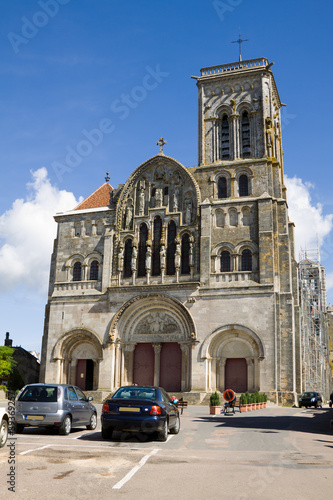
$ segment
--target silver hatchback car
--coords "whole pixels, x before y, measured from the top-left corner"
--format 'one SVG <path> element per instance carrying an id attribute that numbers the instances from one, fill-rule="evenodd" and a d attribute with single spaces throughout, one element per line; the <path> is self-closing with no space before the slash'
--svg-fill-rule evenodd
<path id="1" fill-rule="evenodd" d="M 60 434 L 66 435 L 70 433 L 72 427 L 85 426 L 90 430 L 95 430 L 97 423 L 97 413 L 96 409 L 90 402 L 93 398 L 91 397 L 87 398 L 83 392 L 77 387 L 72 385 L 58 384 L 32 384 L 24 386 L 17 396 L 15 402 L 15 425 L 16 433 L 22 433 L 24 428 L 29 426 L 34 427 L 58 427 Z"/>

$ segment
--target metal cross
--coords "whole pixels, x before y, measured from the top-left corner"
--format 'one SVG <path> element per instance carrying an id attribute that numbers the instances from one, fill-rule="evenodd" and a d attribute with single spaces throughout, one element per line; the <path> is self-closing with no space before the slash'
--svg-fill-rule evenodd
<path id="1" fill-rule="evenodd" d="M 240 30 L 239 28 L 239 39 L 235 41 L 230 42 L 233 43 L 238 43 L 239 45 L 239 61 L 242 61 L 241 50 L 241 43 L 246 42 L 244 41 L 248 41 L 248 39 L 241 39 L 241 35 Z"/>
<path id="2" fill-rule="evenodd" d="M 109 176 L 109 172 L 106 172 L 106 176 L 105 179 L 106 183 L 109 182 L 110 178 Z"/>
<path id="3" fill-rule="evenodd" d="M 163 146 L 167 143 L 166 139 L 165 141 L 163 137 L 158 140 L 156 144 L 160 146 L 159 152 L 160 153 L 158 154 L 163 153 Z"/>

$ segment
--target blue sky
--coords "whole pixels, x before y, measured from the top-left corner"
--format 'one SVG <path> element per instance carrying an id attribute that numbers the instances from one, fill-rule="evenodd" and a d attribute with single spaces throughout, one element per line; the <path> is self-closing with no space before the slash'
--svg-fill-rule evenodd
<path id="1" fill-rule="evenodd" d="M 0 344 L 8 330 L 15 344 L 40 352 L 45 305 L 47 301 L 48 268 L 56 229 L 51 217 L 53 213 L 73 208 L 81 197 L 86 197 L 103 183 L 106 171 L 110 171 L 110 184 L 115 187 L 124 181 L 138 165 L 158 152 L 156 141 L 162 136 L 168 139 L 164 151 L 188 167 L 197 165 L 197 88 L 190 75 L 199 75 L 201 67 L 238 61 L 238 45 L 230 42 L 238 38 L 238 29 L 247 40 L 242 47 L 243 59 L 265 57 L 274 62 L 273 70 L 282 103 L 287 103 L 282 114 L 284 159 L 291 219 L 295 221 L 298 247 L 312 249 L 319 241 L 322 261 L 327 270 L 329 291 L 328 300 L 333 303 L 332 156 L 331 152 L 332 134 L 332 31 L 333 7 L 331 2 L 239 0 L 212 1 L 198 0 L 134 0 L 121 2 L 112 0 L 2 0 L 0 22 L 1 179 L 0 202 Z M 88 136 L 93 145 L 86 150 L 83 142 Z"/>

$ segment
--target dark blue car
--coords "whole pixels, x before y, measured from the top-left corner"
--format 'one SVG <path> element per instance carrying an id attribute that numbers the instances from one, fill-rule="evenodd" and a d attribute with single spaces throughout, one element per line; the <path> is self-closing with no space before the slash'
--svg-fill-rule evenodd
<path id="1" fill-rule="evenodd" d="M 102 438 L 106 439 L 110 439 L 114 430 L 139 432 L 146 433 L 156 433 L 158 441 L 166 441 L 169 433 L 178 434 L 180 427 L 180 421 L 179 412 L 177 408 L 172 402 L 169 396 L 163 388 L 151 386 L 134 386 L 122 386 L 114 393 L 112 397 L 104 402 L 101 417 Z"/>

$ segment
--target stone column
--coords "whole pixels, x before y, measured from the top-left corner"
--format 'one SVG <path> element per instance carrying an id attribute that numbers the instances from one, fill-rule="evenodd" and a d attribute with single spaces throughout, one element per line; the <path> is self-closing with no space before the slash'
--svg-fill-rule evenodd
<path id="1" fill-rule="evenodd" d="M 260 375 L 259 362 L 258 358 L 253 360 L 254 366 L 254 389 L 255 391 L 260 389 Z"/>
<path id="2" fill-rule="evenodd" d="M 226 358 L 222 358 L 219 362 L 219 383 L 218 387 L 221 392 L 223 392 L 225 389 L 225 372 Z"/>
<path id="3" fill-rule="evenodd" d="M 77 363 L 77 359 L 72 359 L 70 365 L 70 378 L 68 382 L 66 383 L 76 385 L 76 373 Z"/>
<path id="4" fill-rule="evenodd" d="M 239 127 L 239 123 L 240 115 L 236 114 L 233 114 L 229 116 L 232 120 L 232 126 L 230 130 L 232 131 L 231 137 L 232 145 L 232 159 L 236 159 L 240 158 L 240 142 Z"/>
<path id="5" fill-rule="evenodd" d="M 251 392 L 255 392 L 255 388 L 254 371 L 253 359 L 246 359 L 247 365 L 248 386 L 248 391 Z"/>
<path id="6" fill-rule="evenodd" d="M 186 344 L 180 344 L 180 347 L 182 352 L 182 356 L 181 377 L 181 391 L 185 392 L 186 391 L 188 390 L 188 378 L 189 380 L 188 371 L 188 364 L 189 350 L 189 346 Z"/>
<path id="7" fill-rule="evenodd" d="M 160 376 L 160 355 L 162 347 L 162 343 L 153 343 L 154 355 L 154 384 L 155 386 L 159 386 Z"/>
<path id="8" fill-rule="evenodd" d="M 133 370 L 134 356 L 134 352 L 136 345 L 137 344 L 131 344 L 126 346 L 125 347 L 125 362 L 124 371 L 126 374 L 126 381 L 129 385 L 134 383 L 133 378 Z"/>

